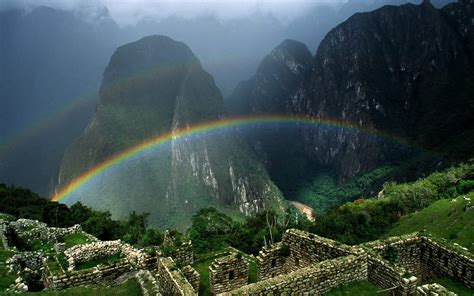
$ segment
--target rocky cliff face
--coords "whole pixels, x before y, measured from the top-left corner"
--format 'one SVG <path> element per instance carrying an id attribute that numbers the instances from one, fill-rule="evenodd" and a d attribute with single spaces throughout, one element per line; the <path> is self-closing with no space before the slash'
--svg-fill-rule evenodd
<path id="1" fill-rule="evenodd" d="M 211 206 L 251 215 L 270 207 L 283 208 L 279 192 L 267 176 L 264 169 L 239 139 L 223 133 L 212 133 L 176 138 L 118 166 L 94 179 L 92 183 L 79 190 L 69 201 L 79 200 L 95 208 L 110 209 L 114 215 L 120 217 L 126 215 L 132 210 L 152 213 L 151 222 L 156 225 L 170 227 L 183 227 L 187 225 L 193 212 L 202 207 Z M 61 168 L 59 186 L 63 186 L 77 176 L 117 153 L 157 135 L 190 127 L 197 123 L 219 119 L 225 117 L 222 97 L 211 76 L 203 70 L 198 60 L 186 45 L 163 36 L 151 36 L 121 47 L 116 50 L 105 72 L 96 113 L 83 135 L 66 152 Z"/>
<path id="2" fill-rule="evenodd" d="M 313 116 L 335 118 L 351 122 L 361 128 L 387 132 L 428 149 L 438 146 L 449 138 L 454 132 L 473 127 L 470 119 L 473 90 L 472 63 L 463 39 L 449 23 L 440 11 L 434 8 L 427 0 L 420 5 L 387 6 L 373 12 L 355 15 L 329 33 L 323 41 L 313 61 L 313 71 L 298 94 L 298 106 L 309 106 L 305 111 Z M 311 153 L 319 162 L 335 164 L 342 178 L 349 178 L 360 172 L 372 168 L 392 155 L 393 151 L 382 142 L 345 130 L 330 132 L 320 130 L 308 132 L 305 137 L 309 147 L 319 147 Z"/>
<path id="3" fill-rule="evenodd" d="M 227 99 L 229 111 L 235 116 L 244 115 L 285 114 L 292 113 L 293 103 L 290 99 L 299 88 L 302 82 L 311 70 L 312 55 L 304 44 L 293 40 L 285 40 L 263 59 L 259 66 L 255 75 L 250 79 L 239 84 L 231 96 Z M 303 157 L 304 150 L 301 131 L 284 125 L 274 125 L 243 131 L 247 140 L 254 151 L 263 161 L 271 175 L 272 179 L 279 185 L 282 190 L 286 191 L 285 184 L 297 183 L 308 172 L 310 163 Z"/>
<path id="4" fill-rule="evenodd" d="M 321 166 L 328 166 L 335 169 L 341 182 L 389 161 L 406 157 L 408 152 L 399 145 L 357 130 L 371 130 L 386 133 L 404 139 L 412 145 L 429 149 L 438 147 L 463 130 L 473 130 L 472 118 L 474 103 L 472 44 L 472 0 L 451 4 L 442 9 L 435 9 L 428 0 L 419 5 L 386 6 L 372 12 L 356 14 L 329 32 L 319 47 L 298 87 L 294 88 L 294 82 L 284 85 L 280 85 L 279 89 L 295 89 L 291 92 L 280 91 L 280 103 L 262 108 L 250 108 L 250 113 L 264 112 L 306 115 L 324 119 L 329 118 L 353 123 L 356 130 L 327 128 L 304 129 L 300 138 L 304 151 L 303 159 Z M 266 88 L 265 83 L 259 82 L 250 87 L 246 94 L 235 92 L 236 97 L 249 98 L 248 106 L 260 106 L 260 102 L 270 90 Z M 281 110 L 275 106 L 285 106 Z"/>

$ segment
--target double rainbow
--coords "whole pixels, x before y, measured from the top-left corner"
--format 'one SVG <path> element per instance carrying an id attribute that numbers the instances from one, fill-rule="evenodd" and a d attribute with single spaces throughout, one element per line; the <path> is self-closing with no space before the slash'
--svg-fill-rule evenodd
<path id="1" fill-rule="evenodd" d="M 221 130 L 236 127 L 242 127 L 254 125 L 281 124 L 295 124 L 305 126 L 322 126 L 346 129 L 370 134 L 385 138 L 399 143 L 406 144 L 404 140 L 391 135 L 370 129 L 363 128 L 350 122 L 319 118 L 284 115 L 262 115 L 260 116 L 238 117 L 221 119 L 200 123 L 193 126 L 176 130 L 159 135 L 134 146 L 128 148 L 114 155 L 108 159 L 100 163 L 74 179 L 68 184 L 55 193 L 50 199 L 58 202 L 63 200 L 96 177 L 103 174 L 114 167 L 131 158 L 136 157 L 171 141 L 186 137 L 203 135 L 208 132 Z"/>

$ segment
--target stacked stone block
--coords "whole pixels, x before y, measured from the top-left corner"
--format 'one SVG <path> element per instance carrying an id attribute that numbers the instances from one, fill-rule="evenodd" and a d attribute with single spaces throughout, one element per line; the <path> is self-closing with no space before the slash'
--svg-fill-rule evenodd
<path id="1" fill-rule="evenodd" d="M 178 265 L 181 266 L 193 265 L 194 263 L 194 254 L 193 254 L 191 241 L 187 241 L 185 242 L 184 242 L 178 247 L 176 249 L 173 253 L 172 256 Z"/>
<path id="2" fill-rule="evenodd" d="M 109 282 L 113 280 L 132 269 L 129 263 L 125 259 L 115 264 L 99 266 L 84 270 L 73 271 L 57 276 L 45 276 L 44 281 L 46 288 L 54 290 L 59 290 L 81 285 L 97 284 L 98 283 Z"/>
<path id="3" fill-rule="evenodd" d="M 287 246 L 280 242 L 270 246 L 262 248 L 259 254 L 256 258 L 257 266 L 257 281 L 260 281 L 283 274 L 287 273 L 289 271 L 288 264 L 286 264 L 287 259 L 290 254 L 285 254 L 285 247 L 289 251 Z"/>
<path id="4" fill-rule="evenodd" d="M 417 233 L 392 237 L 385 240 L 377 240 L 363 245 L 375 251 L 378 255 L 383 256 L 389 247 L 396 251 L 396 258 L 393 258 L 394 263 L 403 267 L 405 271 L 421 279 L 422 275 L 421 264 L 421 247 L 422 237 Z"/>
<path id="5" fill-rule="evenodd" d="M 290 251 L 290 256 L 286 259 L 287 269 L 294 271 L 309 266 L 322 261 L 348 255 L 351 254 L 351 247 L 310 233 L 294 229 L 290 229 L 285 232 L 282 241 L 283 244 L 289 247 Z"/>
<path id="6" fill-rule="evenodd" d="M 7 250 L 9 249 L 9 244 L 7 236 L 7 226 L 8 222 L 3 220 L 0 220 L 0 238 L 2 241 L 3 248 Z"/>
<path id="7" fill-rule="evenodd" d="M 283 275 L 271 278 L 252 284 L 221 294 L 222 295 L 321 295 L 336 287 L 355 281 L 367 280 L 367 255 L 363 252 L 357 255 L 351 255 L 321 262 L 311 266 Z"/>
<path id="8" fill-rule="evenodd" d="M 435 283 L 431 284 L 427 284 L 422 286 L 418 286 L 416 295 L 423 296 L 456 296 L 457 294 L 448 290 L 443 286 Z"/>
<path id="9" fill-rule="evenodd" d="M 199 289 L 200 276 L 198 272 L 193 268 L 189 265 L 187 265 L 181 269 L 182 272 L 188 281 L 194 289 L 194 290 L 198 291 Z"/>
<path id="10" fill-rule="evenodd" d="M 230 255 L 216 259 L 209 267 L 209 277 L 211 292 L 214 295 L 242 287 L 248 283 L 249 273 L 249 265 L 240 253 L 235 253 Z"/>
<path id="11" fill-rule="evenodd" d="M 193 287 L 188 281 L 184 275 L 178 268 L 174 260 L 170 257 L 163 258 L 159 258 L 157 261 L 157 272 L 159 279 L 159 284 L 160 292 L 164 295 L 177 296 L 181 295 L 186 296 L 190 296 L 197 295 L 197 291 Z"/>
<path id="12" fill-rule="evenodd" d="M 140 286 L 142 293 L 143 296 L 156 296 L 160 295 L 159 290 L 158 284 L 155 278 L 150 271 L 146 270 L 141 270 L 137 272 L 135 276 Z"/>
<path id="13" fill-rule="evenodd" d="M 114 241 L 103 241 L 87 244 L 74 246 L 66 250 L 64 253 L 66 255 L 68 263 L 68 271 L 74 271 L 76 263 L 88 262 L 93 260 L 107 257 L 115 255 L 122 251 L 122 243 L 118 240 Z"/>
<path id="14" fill-rule="evenodd" d="M 474 289 L 474 256 L 466 249 L 459 246 L 448 244 L 440 240 L 436 240 L 430 237 L 423 237 L 421 242 L 422 256 L 421 255 L 422 273 L 425 275 L 423 279 L 428 279 L 435 276 L 445 275 L 451 277 L 464 284 L 471 289 Z"/>

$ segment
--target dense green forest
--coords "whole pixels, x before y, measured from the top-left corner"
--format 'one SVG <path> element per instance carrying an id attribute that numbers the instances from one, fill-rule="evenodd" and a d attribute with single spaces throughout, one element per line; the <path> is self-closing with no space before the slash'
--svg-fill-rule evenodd
<path id="1" fill-rule="evenodd" d="M 214 208 L 203 208 L 192 216 L 192 224 L 185 234 L 193 243 L 194 250 L 198 255 L 216 251 L 232 246 L 248 254 L 256 254 L 266 244 L 279 241 L 285 229 L 296 228 L 308 231 L 349 244 L 355 244 L 380 238 L 392 234 L 401 234 L 425 229 L 437 235 L 459 243 L 472 249 L 472 223 L 463 214 L 472 215 L 468 210 L 474 189 L 474 160 L 452 167 L 441 172 L 437 172 L 411 183 L 385 183 L 381 195 L 368 199 L 362 198 L 332 209 L 324 214 L 316 215 L 316 220 L 313 224 L 290 207 L 284 214 L 278 215 L 271 211 L 265 212 L 253 217 L 249 217 L 242 221 L 237 221 Z M 148 214 L 139 214 L 131 212 L 128 219 L 123 221 L 112 220 L 110 212 L 105 211 L 95 211 L 78 202 L 70 207 L 47 200 L 28 190 L 12 186 L 0 185 L 0 212 L 11 214 L 19 218 L 35 219 L 46 222 L 51 226 L 65 227 L 80 224 L 84 230 L 103 240 L 120 239 L 138 246 L 159 245 L 164 237 L 159 230 L 149 227 L 147 221 Z M 455 225 L 450 228 L 439 228 L 436 221 L 442 221 L 446 225 Z"/>
<path id="2" fill-rule="evenodd" d="M 467 163 L 458 165 L 441 172 L 436 172 L 424 178 L 419 179 L 415 182 L 398 184 L 389 182 L 384 184 L 383 190 L 379 196 L 369 199 L 362 198 L 333 209 L 327 213 L 318 217 L 312 226 L 311 231 L 326 237 L 338 240 L 345 243 L 354 244 L 372 240 L 386 235 L 393 224 L 406 215 L 420 211 L 437 201 L 456 198 L 460 195 L 464 195 L 474 190 L 474 164 L 472 160 Z M 410 229 L 414 231 L 423 229 Z"/>
<path id="3" fill-rule="evenodd" d="M 132 211 L 127 220 L 119 221 L 112 219 L 109 211 L 96 211 L 78 202 L 69 207 L 63 204 L 51 201 L 38 195 L 27 189 L 0 184 L 0 212 L 10 214 L 18 218 L 24 218 L 38 220 L 46 223 L 50 226 L 59 227 L 69 227 L 79 223 L 85 231 L 103 240 L 121 239 L 126 242 L 140 246 L 158 245 L 162 242 L 163 236 L 159 230 L 148 227 L 148 214 L 138 214 Z"/>

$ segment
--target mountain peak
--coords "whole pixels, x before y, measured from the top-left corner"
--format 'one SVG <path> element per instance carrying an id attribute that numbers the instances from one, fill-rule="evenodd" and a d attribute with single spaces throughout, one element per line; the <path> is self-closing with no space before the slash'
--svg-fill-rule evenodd
<path id="1" fill-rule="evenodd" d="M 118 48 L 111 58 L 110 63 L 104 73 L 104 83 L 109 83 L 120 79 L 124 79 L 157 68 L 177 68 L 181 66 L 198 63 L 197 58 L 186 44 L 174 40 L 166 36 L 160 35 L 145 36 L 139 40 L 122 46 Z"/>

